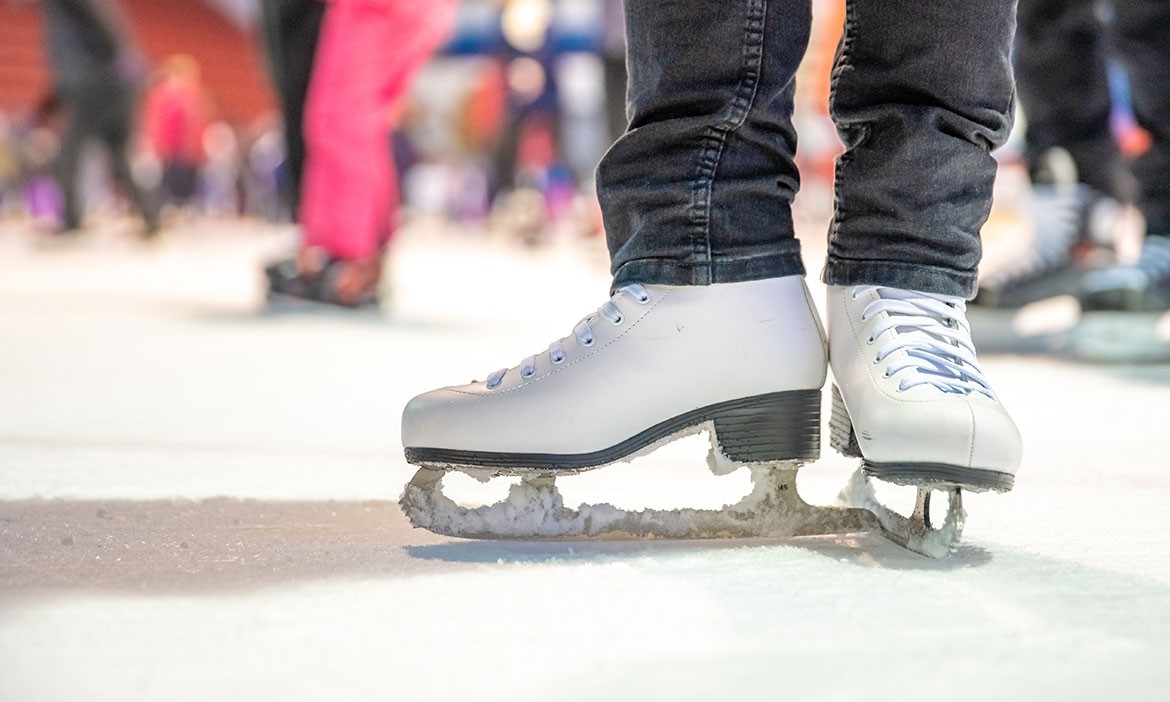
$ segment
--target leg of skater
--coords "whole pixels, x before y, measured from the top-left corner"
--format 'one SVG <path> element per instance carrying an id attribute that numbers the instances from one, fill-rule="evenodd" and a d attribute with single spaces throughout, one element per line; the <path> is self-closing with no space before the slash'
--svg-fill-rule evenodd
<path id="1" fill-rule="evenodd" d="M 427 470 L 463 467 L 546 474 L 619 462 L 652 445 L 705 425 L 712 430 L 716 451 L 732 463 L 765 466 L 815 459 L 819 453 L 819 391 L 826 376 L 825 341 L 807 293 L 789 209 L 799 181 L 793 159 L 792 78 L 809 36 L 809 4 L 801 1 L 680 2 L 664 13 L 655 2 L 628 2 L 630 128 L 602 160 L 597 178 L 614 272 L 612 299 L 543 351 L 474 383 L 424 393 L 404 410 L 402 435 L 408 461 L 421 465 L 419 484 L 436 480 Z M 881 477 L 922 486 L 1009 489 L 1020 458 L 1020 437 L 977 365 L 964 316 L 964 297 L 973 293 L 981 227 L 988 213 L 996 165 L 989 152 L 1008 135 L 1012 94 L 1008 51 L 1012 27 L 1011 0 L 959 10 L 883 1 L 853 12 L 836 73 L 835 115 L 849 145 L 837 176 L 837 212 L 825 276 L 830 286 L 831 361 L 844 401 L 837 402 L 842 421 L 853 421 L 867 469 Z M 927 553 L 922 530 L 879 514 L 883 529 L 902 528 L 899 541 Z M 958 42 L 943 37 L 957 22 L 969 30 Z"/>
<path id="2" fill-rule="evenodd" d="M 91 130 L 85 117 L 79 115 L 79 105 L 73 92 L 61 94 L 67 121 L 54 165 L 54 174 L 61 192 L 63 208 L 62 232 L 75 232 L 81 229 L 85 214 L 78 181 L 81 158 Z"/>
<path id="3" fill-rule="evenodd" d="M 264 0 L 261 5 L 262 25 L 272 82 L 277 91 L 283 117 L 288 177 L 285 185 L 291 216 L 295 219 L 299 211 L 305 155 L 303 128 L 303 113 L 321 24 L 325 11 L 325 3 L 315 0 Z"/>
<path id="4" fill-rule="evenodd" d="M 1014 21 L 1013 0 L 974 3 L 924 4 L 907 0 L 849 0 L 845 32 L 835 68 L 831 110 L 846 146 L 837 168 L 835 213 L 823 279 L 829 286 L 828 325 L 831 364 L 836 386 L 834 444 L 862 456 L 869 475 L 904 484 L 1010 490 L 1021 456 L 1021 438 L 978 364 L 965 315 L 965 299 L 973 294 L 980 255 L 980 229 L 989 215 L 996 164 L 990 150 L 1003 143 L 1010 129 L 1013 88 L 1009 57 Z M 856 444 L 848 439 L 850 424 Z"/>
<path id="5" fill-rule="evenodd" d="M 809 0 L 711 2 L 696 0 L 672 3 L 669 12 L 650 0 L 627 1 L 630 127 L 602 160 L 597 179 L 614 273 L 612 298 L 574 327 L 573 332 L 515 366 L 491 373 L 485 380 L 426 393 L 412 400 L 404 411 L 402 435 L 409 461 L 426 466 L 491 466 L 507 470 L 588 468 L 626 459 L 651 444 L 709 425 L 721 453 L 736 462 L 769 463 L 814 460 L 819 454 L 819 397 L 826 374 L 825 346 L 819 322 L 808 296 L 790 209 L 799 182 L 794 160 L 793 77 L 810 35 Z"/>
<path id="6" fill-rule="evenodd" d="M 134 111 L 137 103 L 137 91 L 128 86 L 121 86 L 116 90 L 107 90 L 103 96 L 105 101 L 104 118 L 96 131 L 108 149 L 112 174 L 116 183 L 124 190 L 143 220 L 142 235 L 146 238 L 156 237 L 160 228 L 160 205 L 155 194 L 146 190 L 134 178 L 130 162 L 130 145 L 135 123 Z"/>

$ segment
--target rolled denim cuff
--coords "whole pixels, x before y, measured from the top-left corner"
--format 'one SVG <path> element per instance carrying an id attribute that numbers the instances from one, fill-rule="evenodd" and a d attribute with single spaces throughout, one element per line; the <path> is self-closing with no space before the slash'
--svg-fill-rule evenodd
<path id="1" fill-rule="evenodd" d="M 703 262 L 690 263 L 667 258 L 640 258 L 624 262 L 614 270 L 613 290 L 632 283 L 670 285 L 701 285 L 742 282 L 805 274 L 805 267 L 798 253 L 776 253 L 758 256 L 733 258 L 716 257 L 711 263 Z"/>
<path id="2" fill-rule="evenodd" d="M 956 296 L 971 300 L 976 290 L 976 274 L 971 272 L 892 261 L 879 261 L 875 260 L 853 261 L 830 257 L 822 273 L 822 281 L 828 285 L 852 286 L 857 285 L 874 285 Z"/>

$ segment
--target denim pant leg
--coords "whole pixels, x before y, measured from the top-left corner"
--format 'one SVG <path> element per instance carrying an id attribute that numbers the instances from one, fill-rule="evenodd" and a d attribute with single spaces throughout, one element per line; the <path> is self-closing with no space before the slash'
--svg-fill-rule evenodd
<path id="1" fill-rule="evenodd" d="M 1009 57 L 1015 21 L 1015 0 L 979 0 L 948 2 L 930 0 L 848 0 L 844 34 L 833 73 L 831 111 L 847 149 L 837 164 L 835 216 L 830 230 L 829 257 L 822 277 L 826 283 L 840 285 L 872 284 L 963 296 L 973 295 L 981 250 L 979 232 L 989 213 L 996 167 L 990 151 L 1005 142 L 1011 126 L 1014 91 Z"/>
<path id="2" fill-rule="evenodd" d="M 1107 52 L 1105 28 L 1095 0 L 1019 0 L 1015 57 L 1014 61 L 1019 104 L 1027 123 L 1024 153 L 1032 183 L 1052 185 L 1064 179 L 1049 158 L 1053 149 L 1064 149 L 1072 159 L 1078 181 L 1121 200 L 1132 199 L 1132 180 L 1110 128 L 1111 98 L 1107 74 Z"/>
<path id="3" fill-rule="evenodd" d="M 1133 171 L 1138 181 L 1137 203 L 1146 219 L 1148 233 L 1170 236 L 1170 0 L 1114 0 L 1115 14 L 1114 27 L 1114 41 L 1118 55 L 1125 68 L 1130 81 L 1133 107 L 1137 122 L 1150 133 L 1152 140 L 1150 148 L 1133 162 Z"/>
<path id="4" fill-rule="evenodd" d="M 615 287 L 634 282 L 682 285 L 701 285 L 804 274 L 789 208 L 800 183 L 794 160 L 796 136 L 791 122 L 795 72 L 807 45 L 810 28 L 810 0 L 626 0 L 629 128 L 607 153 L 598 168 L 597 183 L 611 256 Z"/>

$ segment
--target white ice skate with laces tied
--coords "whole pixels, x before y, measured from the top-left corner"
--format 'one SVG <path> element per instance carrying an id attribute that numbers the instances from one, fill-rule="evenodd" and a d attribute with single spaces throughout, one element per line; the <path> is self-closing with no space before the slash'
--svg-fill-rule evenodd
<path id="1" fill-rule="evenodd" d="M 820 456 L 820 391 L 827 373 L 824 333 L 801 276 L 703 286 L 629 285 L 618 290 L 610 300 L 575 326 L 572 333 L 514 367 L 493 372 L 485 380 L 431 391 L 414 398 L 403 411 L 402 435 L 407 461 L 421 467 L 399 500 L 412 524 L 445 535 L 487 538 L 572 538 L 601 536 L 687 538 L 785 536 L 877 530 L 877 519 L 865 509 L 809 506 L 799 498 L 795 484 L 796 467 Z M 743 465 L 751 468 L 754 490 L 741 501 L 723 508 L 626 511 L 605 504 L 567 508 L 553 481 L 561 476 L 629 460 L 663 443 L 705 430 L 713 446 L 707 460 L 718 475 Z M 521 476 L 505 501 L 471 508 L 456 504 L 442 492 L 440 482 L 447 471 L 460 471 L 485 479 L 501 475 Z"/>
<path id="2" fill-rule="evenodd" d="M 1021 437 L 979 365 L 965 316 L 965 301 L 956 297 L 873 286 L 829 287 L 830 364 L 834 375 L 831 444 L 843 454 L 860 457 L 865 475 L 889 482 L 919 487 L 919 503 L 909 527 L 903 523 L 896 529 L 910 539 L 930 537 L 929 496 L 933 489 L 947 492 L 952 503 L 946 526 L 952 533 L 931 537 L 956 545 L 963 518 L 959 489 L 1007 491 L 1012 488 L 1022 453 Z M 880 506 L 868 502 L 866 506 L 885 517 Z"/>

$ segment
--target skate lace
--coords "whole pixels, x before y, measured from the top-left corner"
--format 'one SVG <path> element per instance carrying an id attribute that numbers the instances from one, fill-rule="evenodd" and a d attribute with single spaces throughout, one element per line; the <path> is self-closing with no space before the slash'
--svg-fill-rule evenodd
<path id="1" fill-rule="evenodd" d="M 581 347 L 591 347 L 596 341 L 592 325 L 603 319 L 616 327 L 624 323 L 624 317 L 614 301 L 624 295 L 632 298 L 640 304 L 647 304 L 650 300 L 650 295 L 642 285 L 632 284 L 618 289 L 609 300 L 599 307 L 596 312 L 585 317 L 574 326 L 572 335 Z M 528 379 L 535 375 L 537 359 L 540 353 L 526 357 L 518 366 L 498 370 L 490 374 L 486 380 L 487 389 L 494 389 L 501 384 L 507 373 L 518 369 L 522 378 Z M 571 337 L 564 337 L 553 342 L 548 346 L 547 353 L 552 364 L 559 365 L 567 359 L 565 344 Z"/>
<path id="2" fill-rule="evenodd" d="M 1082 238 L 1086 209 L 1092 206 L 1093 192 L 1084 186 L 1034 189 L 1028 209 L 1028 214 L 1034 226 L 1034 236 L 1028 249 L 999 268 L 988 272 L 981 284 L 991 289 L 1006 287 L 1018 282 L 1031 280 L 1057 269 L 1071 261 L 1073 249 Z"/>
<path id="3" fill-rule="evenodd" d="M 945 393 L 968 394 L 977 393 L 996 399 L 989 382 L 979 367 L 965 314 L 966 304 L 963 299 L 952 296 L 872 286 L 859 286 L 852 291 L 855 298 L 876 290 L 879 297 L 864 308 L 861 321 L 874 320 L 867 343 L 872 344 L 885 332 L 892 329 L 898 332 L 876 350 L 875 364 L 894 357 L 884 372 L 887 378 L 902 374 L 897 390 L 902 392 L 919 385 L 930 385 Z"/>

